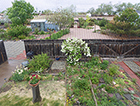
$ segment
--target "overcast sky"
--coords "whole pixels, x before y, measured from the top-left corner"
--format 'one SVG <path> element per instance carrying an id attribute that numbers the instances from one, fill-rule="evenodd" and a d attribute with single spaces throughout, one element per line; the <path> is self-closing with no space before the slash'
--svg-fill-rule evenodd
<path id="1" fill-rule="evenodd" d="M 76 11 L 79 12 L 83 12 L 81 11 L 85 12 L 87 11 L 92 7 L 96 8 L 94 9 L 98 8 L 98 5 L 102 4 L 100 3 L 104 3 L 106 4 L 110 2 L 112 2 L 112 4 L 121 3 L 125 2 L 126 3 L 130 2 L 130 3 L 134 4 L 136 3 L 140 3 L 140 0 L 25 0 L 26 2 L 30 2 L 30 4 L 34 6 L 35 10 L 37 7 L 38 12 L 40 9 L 41 11 L 44 10 L 49 9 L 53 11 L 57 9 L 56 8 L 60 7 L 60 6 L 64 7 L 68 7 L 73 4 L 75 7 L 76 5 Z M 7 8 L 12 6 L 12 3 L 11 2 L 15 0 L 0 0 L 0 11 L 2 11 L 6 9 Z"/>

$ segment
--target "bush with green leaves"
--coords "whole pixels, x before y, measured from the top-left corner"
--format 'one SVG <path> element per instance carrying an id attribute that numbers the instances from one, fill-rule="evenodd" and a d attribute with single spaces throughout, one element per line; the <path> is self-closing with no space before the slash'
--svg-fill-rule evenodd
<path id="1" fill-rule="evenodd" d="M 64 35 L 69 33 L 70 31 L 70 29 L 64 29 L 57 32 L 58 33 L 53 33 L 50 38 L 52 39 L 56 39 L 60 38 Z"/>
<path id="2" fill-rule="evenodd" d="M 27 36 L 28 36 L 31 31 L 31 28 L 27 28 L 26 26 L 20 25 L 19 26 L 15 26 L 10 28 L 7 28 L 7 34 L 12 38 L 13 37 L 17 37 L 22 35 Z"/>
<path id="3" fill-rule="evenodd" d="M 107 69 L 109 62 L 110 61 L 104 60 L 103 62 L 98 65 L 102 68 L 100 69 L 104 69 L 103 70 Z"/>
<path id="4" fill-rule="evenodd" d="M 116 65 L 112 64 L 110 65 L 108 71 L 109 69 L 109 74 L 112 76 L 114 76 L 118 74 L 119 67 Z"/>
<path id="5" fill-rule="evenodd" d="M 50 66 L 51 61 L 48 56 L 47 54 L 42 54 L 44 53 L 36 55 L 35 55 L 33 59 L 28 61 L 30 62 L 29 63 L 28 68 L 31 68 L 29 69 L 33 72 L 43 72 L 44 70 L 49 68 Z"/>

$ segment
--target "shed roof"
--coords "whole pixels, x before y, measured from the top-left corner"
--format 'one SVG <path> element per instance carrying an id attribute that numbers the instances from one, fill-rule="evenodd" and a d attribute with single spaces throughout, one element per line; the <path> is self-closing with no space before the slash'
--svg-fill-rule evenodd
<path id="1" fill-rule="evenodd" d="M 45 22 L 47 20 L 45 19 L 35 19 L 31 20 L 31 22 Z"/>

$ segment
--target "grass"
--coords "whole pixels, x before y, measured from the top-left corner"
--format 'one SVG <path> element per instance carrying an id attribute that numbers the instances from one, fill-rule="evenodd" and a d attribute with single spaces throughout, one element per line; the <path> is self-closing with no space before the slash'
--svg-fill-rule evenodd
<path id="1" fill-rule="evenodd" d="M 8 82 L 4 84 L 2 88 L 0 90 L 1 90 L 0 95 L 0 106 L 64 106 L 65 102 L 65 86 L 64 88 L 65 83 L 60 81 L 48 81 L 44 80 L 46 81 L 41 81 L 39 85 L 40 92 L 42 99 L 42 101 L 34 104 L 32 102 L 32 90 L 27 81 L 18 82 L 16 83 L 12 82 Z M 6 88 L 9 87 L 9 89 Z"/>
<path id="2" fill-rule="evenodd" d="M 43 98 L 41 102 L 38 102 L 34 104 L 32 102 L 32 98 L 20 97 L 16 95 L 7 95 L 9 94 L 6 95 L 2 97 L 0 97 L 0 106 L 64 106 L 64 104 L 63 104 L 58 100 L 51 100 Z"/>

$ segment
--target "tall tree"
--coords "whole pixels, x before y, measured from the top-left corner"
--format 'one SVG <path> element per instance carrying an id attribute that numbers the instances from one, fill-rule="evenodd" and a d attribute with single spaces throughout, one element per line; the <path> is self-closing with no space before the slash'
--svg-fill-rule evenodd
<path id="1" fill-rule="evenodd" d="M 89 13 L 92 15 L 95 13 L 95 9 L 93 7 L 91 8 L 86 12 Z"/>
<path id="2" fill-rule="evenodd" d="M 135 10 L 131 8 L 129 8 L 125 9 L 122 13 L 121 11 L 117 17 L 116 15 L 112 21 L 109 21 L 111 22 L 107 25 L 107 29 L 108 28 L 118 34 L 123 35 L 130 35 L 134 36 L 135 35 L 139 35 L 140 33 L 140 18 L 136 11 Z"/>
<path id="3" fill-rule="evenodd" d="M 9 8 L 8 9 L 7 16 L 8 14 L 9 20 L 10 18 L 12 22 L 12 26 L 23 25 L 24 25 L 27 20 L 28 19 L 32 19 L 33 17 L 32 12 L 33 14 L 34 8 L 30 3 L 25 2 L 25 0 L 14 0 L 14 2 L 12 2 L 12 4 L 13 6 Z"/>
<path id="4" fill-rule="evenodd" d="M 70 27 L 72 24 L 73 23 L 72 19 L 73 21 L 72 17 L 73 19 L 76 14 L 76 7 L 72 5 L 70 7 L 64 8 L 58 8 L 54 13 L 49 20 L 51 22 L 56 23 L 54 24 L 59 25 L 61 31 L 61 28 Z"/>

